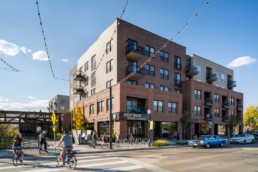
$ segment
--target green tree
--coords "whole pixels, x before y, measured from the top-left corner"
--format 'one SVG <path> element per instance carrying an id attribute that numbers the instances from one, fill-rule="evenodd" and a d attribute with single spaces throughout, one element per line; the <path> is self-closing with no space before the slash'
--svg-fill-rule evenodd
<path id="1" fill-rule="evenodd" d="M 74 109 L 73 116 L 73 128 L 76 130 L 84 130 L 86 129 L 85 122 L 86 124 L 86 120 L 84 114 L 81 113 L 82 107 L 76 105 Z"/>
<path id="2" fill-rule="evenodd" d="M 185 110 L 183 113 L 182 117 L 180 123 L 181 121 L 181 125 L 183 130 L 183 139 L 186 139 L 186 136 L 189 131 L 191 124 L 190 119 L 191 121 L 191 115 L 189 111 Z"/>
<path id="3" fill-rule="evenodd" d="M 0 136 L 13 136 L 18 133 L 19 133 L 19 130 L 17 129 L 15 129 L 15 127 L 9 124 L 0 124 Z"/>
<path id="4" fill-rule="evenodd" d="M 237 119 L 236 115 L 230 115 L 228 122 L 228 127 L 230 132 L 230 136 L 231 134 L 234 130 L 238 123 L 238 119 Z"/>
<path id="5" fill-rule="evenodd" d="M 254 106 L 255 105 L 249 105 L 246 109 L 245 113 L 244 114 L 244 125 L 246 126 L 250 126 L 254 132 L 256 129 L 256 127 L 258 123 L 257 124 L 258 120 L 258 105 Z"/>

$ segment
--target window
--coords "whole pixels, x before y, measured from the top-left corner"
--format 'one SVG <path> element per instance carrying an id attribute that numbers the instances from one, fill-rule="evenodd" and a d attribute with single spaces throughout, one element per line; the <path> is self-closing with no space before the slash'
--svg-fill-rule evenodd
<path id="1" fill-rule="evenodd" d="M 152 57 L 156 57 L 154 56 L 155 54 L 155 50 L 152 46 L 150 49 L 150 56 Z"/>
<path id="2" fill-rule="evenodd" d="M 164 61 L 164 52 L 162 51 L 160 51 L 160 60 L 163 61 Z"/>
<path id="3" fill-rule="evenodd" d="M 202 71 L 202 67 L 199 65 L 195 66 L 197 67 L 198 74 L 201 75 Z"/>
<path id="4" fill-rule="evenodd" d="M 194 98 L 197 99 L 201 99 L 201 91 L 199 90 L 194 90 Z"/>
<path id="5" fill-rule="evenodd" d="M 153 103 L 153 110 L 157 112 L 158 110 L 158 101 L 154 100 Z"/>
<path id="6" fill-rule="evenodd" d="M 146 75 L 150 75 L 150 65 L 147 65 L 146 63 L 145 68 L 145 73 Z"/>
<path id="7" fill-rule="evenodd" d="M 91 56 L 91 70 L 95 69 L 96 65 L 96 56 L 95 54 L 92 58 Z"/>
<path id="8" fill-rule="evenodd" d="M 106 63 L 106 73 L 108 73 L 112 71 L 113 67 L 113 59 L 109 61 Z"/>
<path id="9" fill-rule="evenodd" d="M 106 54 L 108 54 L 108 52 L 111 52 L 113 43 L 112 39 L 111 41 L 109 41 L 106 45 Z"/>
<path id="10" fill-rule="evenodd" d="M 148 56 L 150 56 L 150 46 L 146 45 L 145 48 L 145 54 Z"/>
<path id="11" fill-rule="evenodd" d="M 137 85 L 137 81 L 133 80 L 127 80 L 127 84 L 133 85 Z"/>
<path id="12" fill-rule="evenodd" d="M 164 86 L 161 85 L 160 88 L 161 91 L 164 91 Z"/>
<path id="13" fill-rule="evenodd" d="M 106 88 L 108 88 L 112 86 L 113 84 L 113 79 L 111 80 L 106 82 Z"/>
<path id="14" fill-rule="evenodd" d="M 219 117 L 220 116 L 219 113 L 219 109 L 215 108 L 214 111 L 214 115 L 215 117 Z"/>
<path id="15" fill-rule="evenodd" d="M 110 99 L 107 99 L 107 111 L 111 110 L 110 109 Z M 112 96 L 112 111 L 114 108 L 114 98 Z"/>
<path id="16" fill-rule="evenodd" d="M 235 99 L 234 98 L 230 98 L 230 103 L 232 106 L 235 105 Z"/>
<path id="17" fill-rule="evenodd" d="M 89 77 L 87 76 L 85 79 L 85 86 L 89 85 L 88 84 Z"/>
<path id="18" fill-rule="evenodd" d="M 168 91 L 168 87 L 164 87 L 164 91 Z"/>
<path id="19" fill-rule="evenodd" d="M 174 103 L 168 102 L 168 112 L 171 113 L 176 113 L 177 111 L 177 107 L 176 103 Z"/>
<path id="20" fill-rule="evenodd" d="M 61 99 L 61 104 L 65 104 L 65 100 L 63 99 Z"/>
<path id="21" fill-rule="evenodd" d="M 220 103 L 219 102 L 219 95 L 218 94 L 214 94 L 214 102 Z"/>
<path id="22" fill-rule="evenodd" d="M 127 99 L 127 112 L 133 112 L 137 111 L 137 100 L 131 99 Z"/>
<path id="23" fill-rule="evenodd" d="M 71 88 L 70 93 L 71 96 L 73 96 L 73 88 Z"/>
<path id="24" fill-rule="evenodd" d="M 174 62 L 174 68 L 177 70 L 181 70 L 181 58 L 176 56 L 175 55 Z"/>
<path id="25" fill-rule="evenodd" d="M 96 84 L 96 72 L 93 72 L 91 76 L 91 86 L 95 86 Z"/>
<path id="26" fill-rule="evenodd" d="M 169 79 L 168 72 L 168 70 L 164 70 L 164 77 L 167 81 Z"/>
<path id="27" fill-rule="evenodd" d="M 165 55 L 164 58 L 165 56 L 164 60 L 165 62 L 169 62 L 169 60 L 168 53 L 166 51 L 164 55 Z"/>
<path id="28" fill-rule="evenodd" d="M 150 84 L 150 88 L 153 89 L 155 88 L 155 85 L 154 84 Z"/>
<path id="29" fill-rule="evenodd" d="M 145 83 L 145 88 L 150 88 L 150 84 L 149 83 Z"/>
<path id="30" fill-rule="evenodd" d="M 221 73 L 217 72 L 216 73 L 217 80 L 221 79 L 220 78 L 220 74 Z"/>
<path id="31" fill-rule="evenodd" d="M 104 101 L 100 101 L 99 103 L 98 101 L 98 114 L 100 112 L 104 112 Z"/>
<path id="32" fill-rule="evenodd" d="M 87 71 L 88 69 L 88 65 L 89 61 L 87 61 L 84 66 L 84 71 Z"/>
<path id="33" fill-rule="evenodd" d="M 174 76 L 174 85 L 180 87 L 181 85 L 181 74 L 179 73 L 175 73 Z"/>
<path id="34" fill-rule="evenodd" d="M 161 101 L 157 102 L 159 103 L 158 106 L 158 110 L 159 112 L 163 112 L 163 102 Z"/>
<path id="35" fill-rule="evenodd" d="M 95 88 L 91 90 L 91 95 L 94 95 L 96 92 L 96 88 Z"/>
<path id="36" fill-rule="evenodd" d="M 94 114 L 94 104 L 91 104 L 90 107 L 90 114 Z"/>
<path id="37" fill-rule="evenodd" d="M 181 92 L 181 90 L 179 89 L 174 89 L 174 92 L 178 94 L 182 93 Z"/>
<path id="38" fill-rule="evenodd" d="M 160 71 L 160 78 L 162 78 L 163 80 L 164 76 L 164 69 L 161 68 Z"/>
<path id="39" fill-rule="evenodd" d="M 199 106 L 194 106 L 194 115 L 201 115 L 201 107 Z"/>
<path id="40" fill-rule="evenodd" d="M 230 115 L 234 115 L 234 111 L 232 109 L 230 112 Z"/>
<path id="41" fill-rule="evenodd" d="M 225 74 L 221 74 L 221 81 L 224 82 L 225 82 Z"/>
<path id="42" fill-rule="evenodd" d="M 150 71 L 151 76 L 155 76 L 155 67 L 154 66 L 150 66 L 151 68 L 151 73 Z"/>

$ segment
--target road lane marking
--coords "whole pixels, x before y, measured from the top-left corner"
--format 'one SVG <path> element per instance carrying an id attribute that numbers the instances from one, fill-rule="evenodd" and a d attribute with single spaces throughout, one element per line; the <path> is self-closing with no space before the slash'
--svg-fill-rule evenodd
<path id="1" fill-rule="evenodd" d="M 121 167 L 113 168 L 109 168 L 101 170 L 95 171 L 98 172 L 103 172 L 118 171 L 126 171 L 140 169 L 144 167 L 138 165 L 134 165 L 134 166 Z"/>
<path id="2" fill-rule="evenodd" d="M 235 152 L 221 153 L 222 154 L 209 155 L 196 157 L 184 159 L 171 161 L 158 163 L 152 163 L 155 165 L 161 165 L 173 163 L 183 162 L 185 161 L 198 160 L 206 158 L 210 158 L 217 157 L 224 155 L 228 155 L 242 153 L 248 152 L 256 150 L 258 150 L 258 149 L 253 149 L 251 150 L 244 150 Z"/>

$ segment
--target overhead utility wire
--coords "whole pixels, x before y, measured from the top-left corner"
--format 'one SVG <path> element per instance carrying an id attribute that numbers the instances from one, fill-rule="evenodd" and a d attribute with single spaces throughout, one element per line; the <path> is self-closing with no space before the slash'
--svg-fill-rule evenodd
<path id="1" fill-rule="evenodd" d="M 12 71 L 18 72 L 20 71 L 9 64 L 4 60 L 1 58 L 0 59 L 3 63 L 5 63 L 10 69 L 11 67 Z M 9 70 L 5 68 L 3 68 L 6 70 Z"/>
<path id="2" fill-rule="evenodd" d="M 47 53 L 49 63 L 52 74 L 54 79 L 56 79 L 54 74 L 52 66 L 49 55 L 47 44 L 45 35 L 44 31 L 41 17 L 39 7 L 38 0 L 36 0 L 36 3 L 38 11 L 38 15 L 40 22 L 40 24 L 41 28 L 44 41 L 45 48 Z"/>
<path id="3" fill-rule="evenodd" d="M 99 62 L 96 66 L 94 70 L 95 72 L 97 70 L 105 55 L 106 50 L 104 50 L 103 54 Z M 119 19 L 121 19 L 125 13 L 126 8 L 130 0 L 127 0 L 123 10 L 121 14 Z M 117 25 L 113 32 L 111 37 L 110 40 L 111 42 L 113 39 L 113 37 L 116 32 L 118 25 L 120 24 L 118 20 L 118 22 Z M 88 80 L 88 82 L 92 79 L 89 77 Z"/>
<path id="4" fill-rule="evenodd" d="M 180 34 L 183 29 L 192 21 L 194 17 L 197 17 L 200 12 L 207 6 L 208 6 L 210 0 L 208 0 L 192 17 L 181 27 L 182 28 L 178 30 L 171 39 L 168 40 L 162 47 L 157 50 L 155 54 L 150 57 L 141 65 L 136 69 L 137 70 L 127 76 L 118 83 L 121 83 L 125 81 L 131 76 L 133 75 L 142 68 L 146 66 L 145 65 L 153 59 L 153 57 L 155 57 L 162 49 L 166 47 L 168 43 L 175 39 L 176 36 Z"/>

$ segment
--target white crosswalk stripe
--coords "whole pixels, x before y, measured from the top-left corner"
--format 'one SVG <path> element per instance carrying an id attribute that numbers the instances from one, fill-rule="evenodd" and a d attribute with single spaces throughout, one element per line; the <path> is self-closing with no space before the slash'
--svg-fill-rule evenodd
<path id="1" fill-rule="evenodd" d="M 85 169 L 89 168 L 94 169 L 94 171 L 102 172 L 109 171 L 131 171 L 139 169 L 143 169 L 144 167 L 139 164 L 132 163 L 120 157 L 108 156 L 79 156 L 81 157 L 77 157 L 78 162 L 77 163 L 77 167 L 75 167 L 79 170 L 85 171 Z M 56 158 L 50 158 L 44 160 L 44 159 L 32 161 L 32 160 L 28 161 L 24 160 L 24 165 L 13 166 L 12 162 L 11 164 L 11 159 L 9 159 L 5 162 L 1 162 L 0 171 L 10 171 L 17 170 L 23 172 L 44 172 L 65 171 L 69 171 L 70 169 L 67 165 L 64 167 L 58 167 L 57 165 Z M 4 165 L 6 166 L 1 166 Z"/>

